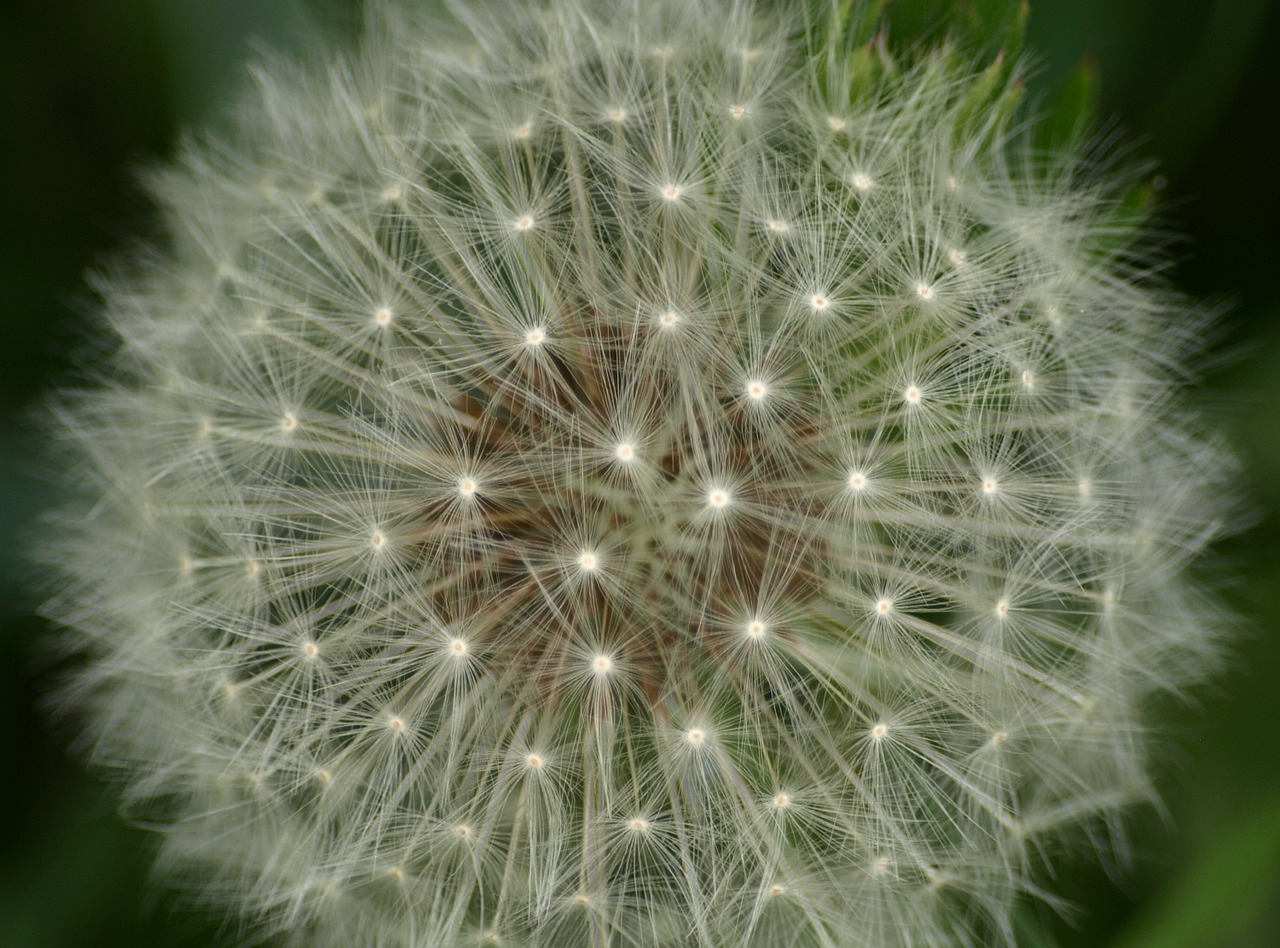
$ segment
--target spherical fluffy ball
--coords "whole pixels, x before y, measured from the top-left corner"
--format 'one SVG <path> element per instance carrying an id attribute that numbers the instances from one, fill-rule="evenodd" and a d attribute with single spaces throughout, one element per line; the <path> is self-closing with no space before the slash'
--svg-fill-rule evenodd
<path id="1" fill-rule="evenodd" d="M 1142 709 L 1153 693 L 1186 686 L 1210 665 L 1222 619 L 1185 568 L 1223 525 L 1229 459 L 1180 401 L 1180 366 L 1202 320 L 1159 277 L 1115 209 L 1116 186 L 1077 155 L 1033 154 L 974 93 L 977 72 L 946 48 L 866 71 L 795 5 L 776 15 L 747 0 L 547 0 L 457 7 L 449 24 L 384 8 L 355 52 L 315 67 L 267 66 L 230 137 L 186 146 L 175 166 L 153 175 L 164 238 L 100 282 L 116 355 L 99 383 L 58 402 L 57 426 L 88 501 L 59 519 L 51 553 L 65 588 L 50 606 L 83 658 L 67 695 L 87 716 L 94 756 L 124 776 L 130 804 L 163 823 L 162 873 L 289 945 L 803 946 L 986 945 L 1011 940 L 1009 910 L 1065 840 L 1112 837 L 1118 810 L 1150 793 Z"/>

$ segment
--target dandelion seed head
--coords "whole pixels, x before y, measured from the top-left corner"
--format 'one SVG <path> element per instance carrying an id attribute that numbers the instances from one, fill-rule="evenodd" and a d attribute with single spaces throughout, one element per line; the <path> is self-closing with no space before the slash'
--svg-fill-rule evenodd
<path id="1" fill-rule="evenodd" d="M 384 0 L 344 51 L 263 61 L 225 136 L 194 136 L 153 180 L 160 239 L 101 279 L 102 384 L 64 393 L 46 417 L 74 495 L 41 547 L 60 586 L 48 607 L 76 660 L 63 704 L 86 720 L 86 745 L 165 826 L 165 873 L 192 882 L 251 939 L 316 948 L 353 944 L 682 945 L 999 944 L 1017 905 L 1044 892 L 1062 838 L 1112 839 L 1124 804 L 1147 799 L 1157 691 L 1184 693 L 1210 668 L 1227 622 L 1193 564 L 1236 519 L 1221 438 L 1181 392 L 1201 315 L 1159 279 L 1160 247 L 1119 209 L 1128 183 L 1094 152 L 1031 153 L 1030 116 L 1007 108 L 1021 65 L 970 61 L 960 47 L 909 43 L 834 2 L 819 22 L 800 0 L 483 0 L 430 4 Z"/>

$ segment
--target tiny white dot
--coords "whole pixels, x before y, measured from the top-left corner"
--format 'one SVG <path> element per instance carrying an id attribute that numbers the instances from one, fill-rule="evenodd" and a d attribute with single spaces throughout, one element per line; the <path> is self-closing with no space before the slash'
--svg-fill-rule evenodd
<path id="1" fill-rule="evenodd" d="M 810 308 L 816 312 L 822 312 L 828 309 L 831 301 L 825 294 L 816 294 L 810 298 L 809 302 Z"/>
<path id="2" fill-rule="evenodd" d="M 773 219 L 767 222 L 768 229 L 775 233 L 786 233 L 789 229 L 789 225 L 786 221 L 779 219 Z"/>
<path id="3" fill-rule="evenodd" d="M 997 616 L 1003 618 L 1007 616 L 1010 608 L 1009 603 L 1005 600 L 998 601 L 995 609 Z"/>
<path id="4" fill-rule="evenodd" d="M 789 795 L 783 791 L 775 795 L 771 801 L 773 806 L 778 809 L 784 809 L 789 807 L 792 801 Z"/>
<path id="5" fill-rule="evenodd" d="M 1081 479 L 1078 484 L 1078 492 L 1082 497 L 1086 497 L 1090 495 L 1092 490 L 1092 482 L 1088 479 Z"/>
<path id="6" fill-rule="evenodd" d="M 664 199 L 669 202 L 675 202 L 679 200 L 683 193 L 682 188 L 674 184 L 669 184 L 662 189 L 661 194 Z"/>
<path id="7" fill-rule="evenodd" d="M 919 281 L 914 287 L 915 293 L 923 300 L 927 301 L 933 298 L 934 294 L 934 288 L 930 285 Z"/>
<path id="8" fill-rule="evenodd" d="M 647 832 L 650 826 L 650 822 L 642 818 L 632 818 L 628 824 L 628 828 L 635 833 L 643 833 Z"/>
<path id="9" fill-rule="evenodd" d="M 380 531 L 375 531 L 370 538 L 370 546 L 376 550 L 380 550 L 385 546 L 386 538 L 384 534 Z"/>
<path id="10" fill-rule="evenodd" d="M 708 491 L 706 499 L 709 506 L 716 509 L 722 509 L 728 506 L 731 501 L 731 494 L 726 488 L 714 487 Z"/>
<path id="11" fill-rule="evenodd" d="M 846 120 L 841 117 L 832 115 L 827 118 L 827 123 L 830 129 L 837 132 L 842 131 L 846 126 Z"/>
<path id="12" fill-rule="evenodd" d="M 375 322 L 380 326 L 385 327 L 391 324 L 393 317 L 393 313 L 391 309 L 387 307 L 382 307 L 377 310 L 375 314 Z"/>
<path id="13" fill-rule="evenodd" d="M 389 202 L 395 202 L 400 200 L 402 196 L 402 192 L 400 188 L 395 186 L 392 186 L 385 189 L 382 193 L 383 198 Z"/>
<path id="14" fill-rule="evenodd" d="M 463 639 L 459 638 L 455 638 L 450 641 L 449 646 L 450 652 L 456 657 L 460 657 L 466 654 L 469 650 L 468 643 Z"/>
<path id="15" fill-rule="evenodd" d="M 535 348 L 542 345 L 546 339 L 546 333 L 543 327 L 538 326 L 530 329 L 525 333 L 524 340 L 527 345 Z"/>
<path id="16" fill-rule="evenodd" d="M 734 104 L 728 108 L 728 113 L 733 120 L 739 120 L 745 116 L 747 111 L 746 106 Z"/>
<path id="17" fill-rule="evenodd" d="M 873 860 L 871 864 L 871 870 L 874 875 L 882 875 L 888 870 L 890 863 L 888 858 L 884 856 L 880 856 Z"/>
<path id="18" fill-rule="evenodd" d="M 770 897 L 777 897 L 783 895 L 786 891 L 784 886 L 777 884 L 770 886 L 769 893 Z"/>
<path id="19" fill-rule="evenodd" d="M 982 480 L 982 492 L 987 495 L 992 495 L 998 492 L 998 482 L 993 478 L 987 477 Z"/>
<path id="20" fill-rule="evenodd" d="M 607 674 L 614 668 L 614 661 L 609 655 L 601 654 L 597 654 L 592 660 L 591 665 L 594 672 L 599 675 Z"/>
<path id="21" fill-rule="evenodd" d="M 580 553 L 576 561 L 579 568 L 584 572 L 595 572 L 599 567 L 599 558 L 596 552 L 588 550 Z"/>
<path id="22" fill-rule="evenodd" d="M 903 394 L 904 401 L 911 405 L 916 405 L 920 403 L 922 399 L 922 392 L 918 387 L 913 385 L 908 387 Z"/>
<path id="23" fill-rule="evenodd" d="M 586 907 L 590 905 L 590 899 L 584 895 L 580 894 L 575 896 L 573 900 L 575 904 L 580 907 Z"/>
<path id="24" fill-rule="evenodd" d="M 524 122 L 516 127 L 513 131 L 513 136 L 518 140 L 526 140 L 532 135 L 532 124 L 529 122 Z"/>
<path id="25" fill-rule="evenodd" d="M 291 412 L 285 414 L 282 419 L 281 424 L 282 429 L 289 431 L 296 429 L 298 422 L 297 415 Z"/>
<path id="26" fill-rule="evenodd" d="M 260 564 L 256 561 L 251 560 L 246 563 L 246 572 L 248 576 L 255 577 L 260 573 Z"/>
<path id="27" fill-rule="evenodd" d="M 470 838 L 472 831 L 469 825 L 463 824 L 456 827 L 454 833 L 460 838 L 465 839 Z"/>
<path id="28" fill-rule="evenodd" d="M 404 731 L 405 725 L 403 719 L 397 716 L 398 717 L 392 717 L 388 722 L 388 727 L 393 731 L 399 733 Z"/>
<path id="29" fill-rule="evenodd" d="M 1035 380 L 1033 372 L 1030 370 L 1024 370 L 1021 374 L 1021 381 L 1023 386 L 1028 390 L 1034 389 Z"/>
<path id="30" fill-rule="evenodd" d="M 856 189 L 864 193 L 870 190 L 873 185 L 872 179 L 864 173 L 856 173 L 851 177 L 851 182 Z"/>
<path id="31" fill-rule="evenodd" d="M 894 606 L 893 600 L 887 597 L 883 597 L 876 602 L 876 612 L 881 616 L 887 616 L 892 613 Z"/>
<path id="32" fill-rule="evenodd" d="M 613 108 L 606 112 L 607 117 L 612 121 L 616 123 L 621 123 L 626 119 L 628 114 L 624 109 L 618 108 Z"/>
<path id="33" fill-rule="evenodd" d="M 526 763 L 529 768 L 536 770 L 543 768 L 545 762 L 541 756 L 537 754 L 529 754 L 526 758 Z"/>
<path id="34" fill-rule="evenodd" d="M 391 879 L 398 882 L 403 880 L 404 875 L 403 871 L 398 868 L 391 868 L 388 873 Z"/>
<path id="35" fill-rule="evenodd" d="M 953 249 L 948 252 L 947 257 L 948 261 L 954 266 L 960 266 L 966 261 L 967 255 L 965 251 L 958 249 Z"/>
<path id="36" fill-rule="evenodd" d="M 865 473 L 860 470 L 854 470 L 848 476 L 847 481 L 847 485 L 850 490 L 856 493 L 865 490 L 868 484 L 868 479 Z"/>
<path id="37" fill-rule="evenodd" d="M 959 180 L 954 176 L 948 176 L 945 183 L 948 189 L 953 190 L 957 190 L 959 187 Z"/>
<path id="38" fill-rule="evenodd" d="M 333 776 L 326 770 L 320 770 L 315 773 L 315 779 L 322 784 L 327 784 L 331 782 Z"/>
<path id="39" fill-rule="evenodd" d="M 535 223 L 533 216 L 529 215 L 523 215 L 514 221 L 512 225 L 515 230 L 519 232 L 526 232 L 532 229 Z"/>
<path id="40" fill-rule="evenodd" d="M 701 728 L 692 728 L 685 732 L 685 739 L 690 745 L 699 746 L 705 743 L 706 739 L 706 734 Z"/>
<path id="41" fill-rule="evenodd" d="M 319 649 L 317 644 L 311 641 L 308 641 L 302 644 L 301 650 L 304 656 L 308 658 L 313 658 L 317 657 L 319 653 Z"/>
<path id="42" fill-rule="evenodd" d="M 880 741 L 887 735 L 888 731 L 887 725 L 883 723 L 878 723 L 870 729 L 870 735 L 873 740 Z"/>
<path id="43" fill-rule="evenodd" d="M 457 485 L 457 489 L 458 493 L 463 499 L 470 500 L 474 498 L 478 491 L 478 483 L 473 477 L 465 476 L 458 480 Z"/>
<path id="44" fill-rule="evenodd" d="M 760 380 L 751 380 L 746 385 L 744 389 L 746 395 L 751 399 L 758 402 L 763 401 L 768 393 L 768 387 L 766 383 Z"/>
<path id="45" fill-rule="evenodd" d="M 746 634 L 750 639 L 760 640 L 767 634 L 768 628 L 766 623 L 757 619 L 749 622 L 745 629 Z"/>
<path id="46" fill-rule="evenodd" d="M 636 457 L 636 450 L 634 444 L 627 442 L 621 442 L 615 448 L 614 455 L 617 460 L 624 463 L 630 463 L 634 461 Z"/>
<path id="47" fill-rule="evenodd" d="M 996 731 L 991 738 L 991 743 L 994 745 L 1000 745 L 1007 741 L 1008 737 L 1007 733 L 1003 731 Z"/>
<path id="48" fill-rule="evenodd" d="M 682 319 L 679 313 L 673 310 L 668 310 L 659 315 L 657 320 L 661 328 L 666 329 L 674 328 Z"/>

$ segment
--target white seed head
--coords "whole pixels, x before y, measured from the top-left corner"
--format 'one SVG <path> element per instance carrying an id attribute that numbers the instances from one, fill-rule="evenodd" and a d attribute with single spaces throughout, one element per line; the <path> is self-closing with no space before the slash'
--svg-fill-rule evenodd
<path id="1" fill-rule="evenodd" d="M 427 945 L 866 946 L 1001 944 L 1020 905 L 1044 892 L 1062 839 L 1115 839 L 1122 804 L 1152 797 L 1146 773 L 1160 692 L 1185 693 L 1211 668 L 1228 622 L 1192 566 L 1235 516 L 1222 439 L 1178 388 L 1202 315 L 1161 280 L 1161 246 L 1119 214 L 1129 181 L 1094 151 L 1039 153 L 1030 116 L 1005 108 L 1017 63 L 971 62 L 957 44 L 916 43 L 831 0 L 836 30 L 804 0 L 377 0 L 364 35 L 297 68 L 265 59 L 222 141 L 195 135 L 154 182 L 159 233 L 151 248 L 101 279 L 102 383 L 63 394 L 46 416 L 72 491 L 41 549 L 60 585 L 46 612 L 64 626 L 71 681 L 64 702 L 86 721 L 85 743 L 165 829 L 164 869 L 243 925 L 243 940 L 300 948 Z"/>

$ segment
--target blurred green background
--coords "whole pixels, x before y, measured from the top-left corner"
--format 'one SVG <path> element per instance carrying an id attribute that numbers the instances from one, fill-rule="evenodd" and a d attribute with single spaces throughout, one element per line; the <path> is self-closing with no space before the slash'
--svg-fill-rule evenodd
<path id="1" fill-rule="evenodd" d="M 1220 412 L 1247 464 L 1246 482 L 1259 522 L 1222 547 L 1218 573 L 1249 624 L 1228 671 L 1189 708 L 1173 708 L 1167 719 L 1174 746 L 1160 777 L 1167 813 L 1139 812 L 1132 819 L 1135 867 L 1109 876 L 1086 859 L 1064 867 L 1050 886 L 1077 906 L 1070 922 L 1032 906 L 1018 917 L 1021 944 L 1115 948 L 1263 948 L 1280 944 L 1280 455 L 1280 8 L 1266 0 L 1032 0 L 1029 43 L 1040 65 L 1027 82 L 1033 94 L 1048 94 L 1086 59 L 1097 68 L 1103 118 L 1122 131 L 1136 156 L 1157 158 L 1166 181 L 1166 215 L 1182 238 L 1173 247 L 1178 282 L 1191 293 L 1229 306 L 1218 351 L 1233 357 L 1209 365 L 1205 401 Z M 118 821 L 109 791 L 68 756 L 69 729 L 51 724 L 38 705 L 50 677 L 21 564 L 33 515 L 53 494 L 40 467 L 38 434 L 24 422 L 26 408 L 69 370 L 89 297 L 81 282 L 84 269 L 149 225 L 149 211 L 130 170 L 170 154 L 178 129 L 212 120 L 236 88 L 253 40 L 287 46 L 298 31 L 295 0 L 8 0 L 0 8 L 0 572 L 0 946 L 6 948 L 235 945 L 239 933 L 181 909 L 160 888 L 148 885 L 149 836 Z"/>

